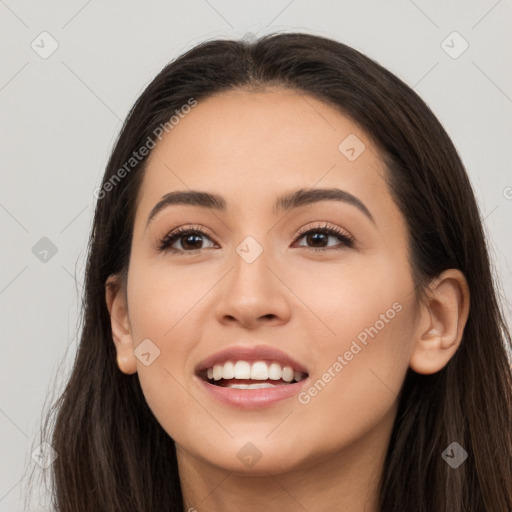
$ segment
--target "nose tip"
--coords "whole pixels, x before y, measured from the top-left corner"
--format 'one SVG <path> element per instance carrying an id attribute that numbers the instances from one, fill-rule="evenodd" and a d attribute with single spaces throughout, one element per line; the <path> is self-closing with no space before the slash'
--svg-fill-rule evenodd
<path id="1" fill-rule="evenodd" d="M 225 280 L 220 289 L 221 296 L 217 308 L 217 317 L 219 321 L 230 323 L 237 321 L 249 329 L 254 329 L 263 324 L 274 323 L 279 323 L 287 320 L 290 313 L 284 287 L 280 279 L 276 278 L 275 274 L 267 265 L 263 253 L 255 262 L 248 263 L 240 259 Z"/>

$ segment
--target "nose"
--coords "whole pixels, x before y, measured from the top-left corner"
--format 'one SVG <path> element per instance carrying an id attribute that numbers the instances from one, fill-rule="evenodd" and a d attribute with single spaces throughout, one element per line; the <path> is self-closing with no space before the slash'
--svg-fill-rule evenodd
<path id="1" fill-rule="evenodd" d="M 285 323 L 289 320 L 291 310 L 290 305 L 291 293 L 283 283 L 284 279 L 275 268 L 270 268 L 266 254 L 264 250 L 258 258 L 250 263 L 246 261 L 235 252 L 233 260 L 233 268 L 224 279 L 220 289 L 219 300 L 216 309 L 216 316 L 218 321 L 226 325 L 237 323 L 248 329 L 255 329 L 265 324 L 279 325 Z"/>

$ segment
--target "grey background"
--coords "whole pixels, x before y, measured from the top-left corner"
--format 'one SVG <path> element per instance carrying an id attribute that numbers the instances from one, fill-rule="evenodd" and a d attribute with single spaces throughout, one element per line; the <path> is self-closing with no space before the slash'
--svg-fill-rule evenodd
<path id="1" fill-rule="evenodd" d="M 200 41 L 218 36 L 241 37 L 247 33 L 262 34 L 277 31 L 303 31 L 333 37 L 372 57 L 413 87 L 427 102 L 451 136 L 465 164 L 480 205 L 510 326 L 512 289 L 511 254 L 512 175 L 511 170 L 512 85 L 511 54 L 512 0 L 450 1 L 326 1 L 284 0 L 272 1 L 196 0 L 165 2 L 78 0 L 65 2 L 0 0 L 1 63 L 0 68 L 0 149 L 2 184 L 0 191 L 0 223 L 2 230 L 0 277 L 1 346 L 0 369 L 0 511 L 21 511 L 27 475 L 34 466 L 39 474 L 43 472 L 30 456 L 38 444 L 41 412 L 46 397 L 51 402 L 61 390 L 77 347 L 77 324 L 87 242 L 94 208 L 93 190 L 98 186 L 123 118 L 144 87 L 167 62 Z M 39 36 L 45 30 L 58 42 L 58 49 L 45 60 L 31 48 L 32 41 L 47 52 L 51 42 Z M 470 44 L 467 50 L 455 59 L 448 55 L 441 44 L 452 46 L 452 53 L 462 48 L 460 39 L 447 38 L 455 30 Z M 58 251 L 41 262 L 42 237 L 49 238 Z M 39 502 L 36 496 L 30 510 L 44 510 L 44 495 Z"/>

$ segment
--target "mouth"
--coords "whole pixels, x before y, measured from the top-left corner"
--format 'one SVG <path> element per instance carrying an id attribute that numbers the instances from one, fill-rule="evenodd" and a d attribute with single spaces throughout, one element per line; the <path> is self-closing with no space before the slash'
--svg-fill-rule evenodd
<path id="1" fill-rule="evenodd" d="M 269 407 L 291 398 L 298 394 L 307 384 L 309 380 L 309 374 L 307 368 L 284 352 L 270 345 L 254 345 L 240 344 L 231 346 L 206 358 L 195 367 L 195 377 L 200 388 L 208 397 L 216 402 L 228 407 L 248 410 Z"/>
<path id="2" fill-rule="evenodd" d="M 289 365 L 272 360 L 259 360 L 255 361 L 237 360 L 229 360 L 215 364 L 196 373 L 204 381 L 214 386 L 227 388 L 247 390 L 256 389 L 268 389 L 295 384 L 303 381 L 308 377 L 308 373 Z"/>

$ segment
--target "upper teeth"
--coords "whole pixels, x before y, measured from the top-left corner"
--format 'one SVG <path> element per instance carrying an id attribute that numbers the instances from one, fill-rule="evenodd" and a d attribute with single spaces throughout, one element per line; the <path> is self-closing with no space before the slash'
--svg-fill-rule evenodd
<path id="1" fill-rule="evenodd" d="M 249 362 L 240 360 L 241 361 L 226 361 L 223 365 L 219 364 L 215 365 L 207 370 L 207 375 L 208 379 L 214 379 L 215 381 L 223 379 L 229 380 L 229 379 L 276 380 L 282 379 L 286 382 L 299 381 L 304 378 L 304 374 L 299 371 L 295 371 L 289 366 L 282 367 L 279 363 L 274 362 L 269 365 L 264 361 Z"/>

